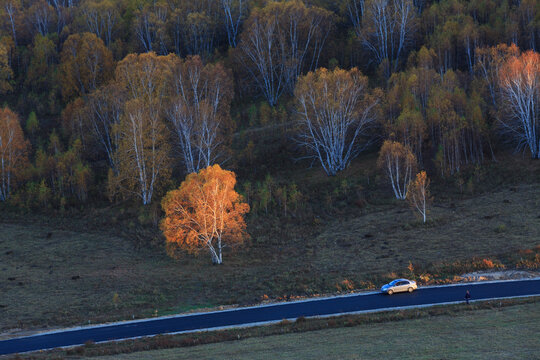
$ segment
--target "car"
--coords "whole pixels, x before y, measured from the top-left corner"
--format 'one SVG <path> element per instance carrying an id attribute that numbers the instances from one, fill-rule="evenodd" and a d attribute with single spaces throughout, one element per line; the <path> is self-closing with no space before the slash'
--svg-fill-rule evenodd
<path id="1" fill-rule="evenodd" d="M 396 279 L 389 283 L 382 286 L 381 289 L 382 292 L 391 295 L 398 292 L 408 292 L 410 293 L 417 289 L 417 285 L 415 281 L 406 279 Z"/>

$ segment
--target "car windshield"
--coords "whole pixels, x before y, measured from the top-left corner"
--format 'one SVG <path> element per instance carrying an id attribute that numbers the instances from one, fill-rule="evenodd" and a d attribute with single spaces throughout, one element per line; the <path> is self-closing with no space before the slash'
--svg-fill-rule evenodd
<path id="1" fill-rule="evenodd" d="M 400 280 L 395 280 L 391 282 L 390 281 L 389 285 L 393 286 L 397 284 L 399 281 Z"/>

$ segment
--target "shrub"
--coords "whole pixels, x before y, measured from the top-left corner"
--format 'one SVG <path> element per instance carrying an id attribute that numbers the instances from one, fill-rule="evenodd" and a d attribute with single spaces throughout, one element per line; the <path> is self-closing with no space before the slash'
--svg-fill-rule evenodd
<path id="1" fill-rule="evenodd" d="M 354 282 L 348 279 L 345 279 L 340 282 L 341 283 L 336 284 L 336 287 L 338 291 L 349 291 L 354 289 L 355 287 L 355 286 Z"/>
<path id="2" fill-rule="evenodd" d="M 532 269 L 539 269 L 540 267 L 540 254 L 535 254 L 534 258 L 530 259 L 525 259 L 521 258 L 517 263 L 516 266 L 517 268 Z"/>

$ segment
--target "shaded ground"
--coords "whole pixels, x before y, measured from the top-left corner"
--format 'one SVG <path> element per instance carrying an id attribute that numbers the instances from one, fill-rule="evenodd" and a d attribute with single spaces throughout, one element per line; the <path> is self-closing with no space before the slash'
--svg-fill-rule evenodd
<path id="1" fill-rule="evenodd" d="M 100 357 L 96 359 L 150 359 L 251 359 L 387 359 L 539 359 L 538 348 L 538 331 L 540 331 L 540 307 L 538 303 L 487 310 L 479 310 L 454 316 L 442 316 L 377 324 L 371 324 L 334 329 L 248 339 L 244 340 L 191 347 L 144 352 L 108 357 Z"/>
<path id="2" fill-rule="evenodd" d="M 306 296 L 368 286 L 370 281 L 376 282 L 393 271 L 404 272 L 410 261 L 421 266 L 432 262 L 469 259 L 473 256 L 486 257 L 534 247 L 540 244 L 540 188 L 537 184 L 519 186 L 453 203 L 440 201 L 430 216 L 432 220 L 427 226 L 417 222 L 404 204 L 392 203 L 374 206 L 346 216 L 335 215 L 338 220 L 323 220 L 301 226 L 270 219 L 266 229 L 251 229 L 253 238 L 247 247 L 225 255 L 225 265 L 212 267 L 209 256 L 194 257 L 186 255 L 177 260 L 169 259 L 162 250 L 136 249 L 129 240 L 103 233 L 87 233 L 82 226 L 80 232 L 59 230 L 49 225 L 0 223 L 0 331 L 84 324 L 165 314 L 221 305 L 258 302 L 267 296 L 273 299 L 290 295 Z"/>
<path id="3" fill-rule="evenodd" d="M 318 245 L 314 252 L 313 262 L 315 266 L 335 270 L 352 276 L 356 272 L 385 272 L 393 268 L 405 268 L 409 262 L 424 264 L 435 261 L 450 261 L 472 256 L 487 257 L 518 249 L 530 248 L 540 244 L 540 185 L 528 185 L 509 189 L 502 191 L 448 204 L 440 203 L 432 209 L 427 226 L 412 220 L 410 211 L 404 204 L 344 221 L 338 221 L 328 224 L 323 231 L 315 240 Z M 341 259 L 333 265 L 326 261 L 330 259 Z"/>

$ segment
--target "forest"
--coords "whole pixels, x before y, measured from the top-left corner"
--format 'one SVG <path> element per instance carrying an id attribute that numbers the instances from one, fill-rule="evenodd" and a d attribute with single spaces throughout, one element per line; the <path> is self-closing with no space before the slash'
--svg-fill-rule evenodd
<path id="1" fill-rule="evenodd" d="M 408 186 L 422 169 L 424 178 L 447 179 L 497 160 L 498 154 L 514 152 L 533 159 L 540 158 L 540 6 L 537 0 L 282 0 L 0 0 L 0 203 L 26 211 L 55 210 L 122 203 L 137 208 L 159 203 L 166 192 L 178 186 L 187 175 L 216 164 L 237 173 L 237 188 L 255 213 L 267 213 L 272 207 L 285 216 L 299 212 L 308 197 L 299 180 L 276 179 L 275 174 L 285 169 L 320 167 L 329 178 L 337 175 L 363 154 L 380 152 L 377 170 L 389 180 L 388 190 L 398 199 L 405 199 Z"/>

